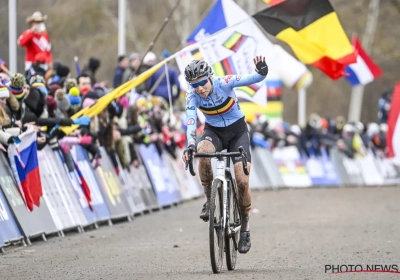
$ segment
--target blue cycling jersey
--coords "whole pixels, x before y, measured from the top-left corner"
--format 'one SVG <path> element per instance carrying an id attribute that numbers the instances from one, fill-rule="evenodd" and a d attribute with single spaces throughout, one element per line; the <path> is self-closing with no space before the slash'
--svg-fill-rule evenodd
<path id="1" fill-rule="evenodd" d="M 188 144 L 194 144 L 196 140 L 197 118 L 197 108 L 204 114 L 206 123 L 207 123 L 215 127 L 226 127 L 232 124 L 244 116 L 244 114 L 241 110 L 235 93 L 233 88 L 235 87 L 246 86 L 260 82 L 267 77 L 256 73 L 244 76 L 238 75 L 231 75 L 223 77 L 215 77 L 212 79 L 213 89 L 206 99 L 197 94 L 193 88 L 186 96 L 187 135 Z"/>

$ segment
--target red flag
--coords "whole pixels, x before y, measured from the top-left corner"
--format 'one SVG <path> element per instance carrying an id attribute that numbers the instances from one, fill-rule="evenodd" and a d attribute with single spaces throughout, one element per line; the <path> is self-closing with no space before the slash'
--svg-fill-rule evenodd
<path id="1" fill-rule="evenodd" d="M 391 105 L 389 112 L 387 124 L 388 124 L 387 141 L 388 152 L 387 156 L 390 158 L 395 158 L 398 164 L 400 164 L 400 83 L 396 83 L 392 96 Z"/>

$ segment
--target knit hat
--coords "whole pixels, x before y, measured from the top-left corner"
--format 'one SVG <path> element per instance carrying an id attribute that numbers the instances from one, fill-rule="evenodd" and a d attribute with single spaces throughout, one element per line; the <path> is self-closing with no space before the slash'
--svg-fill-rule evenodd
<path id="1" fill-rule="evenodd" d="M 5 85 L 1 84 L 0 85 L 0 98 L 9 98 L 10 94 L 9 90 L 8 89 Z"/>
<path id="2" fill-rule="evenodd" d="M 63 89 L 58 89 L 55 93 L 55 97 L 57 104 L 58 109 L 63 112 L 67 112 L 70 107 L 70 103 L 69 100 L 65 95 L 65 93 Z"/>
<path id="3" fill-rule="evenodd" d="M 42 77 L 44 76 L 38 75 L 33 75 L 29 80 L 29 84 L 32 85 L 34 83 L 40 83 L 44 84 L 46 83 L 44 78 Z"/>
<path id="4" fill-rule="evenodd" d="M 70 72 L 70 68 L 67 65 L 61 64 L 57 67 L 56 71 L 56 75 L 58 75 L 60 77 L 67 77 Z"/>
<path id="5" fill-rule="evenodd" d="M 54 113 L 54 111 L 55 111 L 57 107 L 57 103 L 53 96 L 48 95 L 47 97 L 46 95 L 46 105 L 49 113 Z"/>
<path id="6" fill-rule="evenodd" d="M 49 94 L 48 93 L 48 89 L 47 87 L 44 79 L 43 76 L 39 75 L 34 75 L 30 80 L 30 84 L 31 86 L 36 88 L 45 95 Z"/>
<path id="7" fill-rule="evenodd" d="M 49 85 L 49 95 L 54 96 L 55 96 L 55 92 L 59 89 L 61 89 L 61 87 L 57 84 L 53 84 Z"/>
<path id="8" fill-rule="evenodd" d="M 9 86 L 8 84 L 8 87 L 11 93 L 18 99 L 19 99 L 23 98 L 24 94 L 23 87 L 25 83 L 25 78 L 22 74 L 18 73 L 17 73 L 11 78 Z"/>
<path id="9" fill-rule="evenodd" d="M 77 87 L 78 85 L 76 79 L 72 78 L 68 78 L 65 82 L 65 88 L 66 92 L 70 92 L 70 89 L 74 87 Z"/>
<path id="10" fill-rule="evenodd" d="M 82 105 L 83 108 L 89 107 L 93 105 L 96 101 L 95 99 L 89 98 L 85 98 Z"/>
<path id="11" fill-rule="evenodd" d="M 68 98 L 71 105 L 71 108 L 76 109 L 80 106 L 82 102 L 82 98 L 80 97 L 80 93 L 78 88 L 74 86 L 74 87 L 71 88 L 68 95 Z"/>
<path id="12" fill-rule="evenodd" d="M 140 54 L 138 53 L 132 53 L 131 55 L 130 53 L 129 60 L 132 61 L 138 59 L 140 59 Z"/>

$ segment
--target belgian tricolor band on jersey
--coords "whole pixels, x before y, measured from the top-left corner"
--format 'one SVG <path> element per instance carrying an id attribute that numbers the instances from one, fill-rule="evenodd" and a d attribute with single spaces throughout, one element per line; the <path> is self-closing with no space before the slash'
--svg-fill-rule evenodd
<path id="1" fill-rule="evenodd" d="M 305 63 L 317 67 L 327 75 L 333 79 L 338 79 L 345 75 L 345 66 L 356 62 L 356 55 L 349 40 L 342 27 L 339 18 L 328 0 L 286 0 L 252 15 L 267 32 L 273 35 L 277 38 L 289 44 L 298 59 Z"/>
<path id="2" fill-rule="evenodd" d="M 215 107 L 209 108 L 204 107 L 200 106 L 199 109 L 201 112 L 207 115 L 214 115 L 227 113 L 234 105 L 235 104 L 235 100 L 233 98 L 229 97 L 223 102 L 223 103 Z"/>

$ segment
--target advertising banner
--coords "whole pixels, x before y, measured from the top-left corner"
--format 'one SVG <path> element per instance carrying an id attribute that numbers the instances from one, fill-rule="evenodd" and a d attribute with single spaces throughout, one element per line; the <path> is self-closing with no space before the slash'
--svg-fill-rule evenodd
<path id="1" fill-rule="evenodd" d="M 288 146 L 290 147 L 276 148 L 273 150 L 272 155 L 275 161 L 278 166 L 279 173 L 280 173 L 284 183 L 288 187 L 309 187 L 313 184 L 307 172 L 306 167 L 304 163 L 301 159 L 300 154 L 295 146 Z"/>
<path id="2" fill-rule="evenodd" d="M 140 194 L 146 207 L 146 209 L 150 210 L 154 210 L 159 209 L 159 206 L 157 198 L 153 189 L 152 184 L 150 180 L 146 170 L 142 162 L 137 168 L 132 168 L 129 173 L 132 182 L 134 182 L 134 183 L 133 187 L 140 192 Z"/>
<path id="3" fill-rule="evenodd" d="M 384 183 L 384 179 L 381 175 L 381 174 L 376 165 L 374 159 L 374 157 L 371 151 L 367 151 L 365 156 L 361 157 L 362 156 L 356 156 L 356 161 L 359 166 L 360 167 L 362 176 L 366 185 L 381 185 Z"/>
<path id="4" fill-rule="evenodd" d="M 362 175 L 361 170 L 355 160 L 349 158 L 341 152 L 336 148 L 332 148 L 330 152 L 331 159 L 337 173 L 341 181 L 344 186 L 360 186 L 364 184 L 364 181 Z"/>
<path id="5" fill-rule="evenodd" d="M 82 210 L 84 217 L 85 222 L 81 225 L 85 226 L 94 224 L 97 220 L 97 216 L 95 212 L 91 209 L 82 189 L 82 181 L 80 177 L 77 172 L 73 163 L 72 155 L 69 153 L 64 153 L 60 150 L 55 152 L 60 160 L 63 167 L 68 178 L 69 179 L 65 181 L 69 181 L 72 187 L 73 195 L 75 196 L 79 206 Z"/>
<path id="6" fill-rule="evenodd" d="M 19 229 L 6 199 L 1 189 L 0 190 L 0 247 L 4 245 L 4 242 L 8 242 L 10 241 L 22 239 L 23 237 Z M 2 184 L 1 181 L 0 184 Z"/>
<path id="7" fill-rule="evenodd" d="M 378 169 L 380 173 L 384 180 L 384 184 L 400 184 L 400 167 L 394 164 L 392 159 L 383 158 L 379 158 L 375 157 L 375 162 Z"/>
<path id="8" fill-rule="evenodd" d="M 104 149 L 100 146 L 101 156 L 101 162 L 100 166 L 96 168 L 95 173 L 97 182 L 104 197 L 112 218 L 117 218 L 128 217 L 130 214 L 129 206 L 124 193 L 124 189 L 121 185 L 121 183 L 110 160 L 108 155 Z"/>
<path id="9" fill-rule="evenodd" d="M 71 154 L 79 169 L 83 177 L 90 189 L 90 196 L 92 201 L 91 202 L 93 209 L 96 214 L 97 220 L 103 220 L 101 221 L 109 220 L 110 216 L 110 212 L 105 202 L 106 196 L 103 197 L 98 184 L 91 165 L 89 161 L 85 150 L 81 146 L 77 145 L 71 149 Z"/>
<path id="10" fill-rule="evenodd" d="M 63 203 L 67 205 L 68 214 L 71 219 L 73 224 L 81 226 L 86 226 L 88 223 L 83 212 L 83 209 L 79 203 L 75 193 L 74 188 L 69 178 L 67 170 L 64 167 L 60 157 L 58 153 L 51 150 L 51 148 L 47 149 L 45 146 L 45 153 L 52 154 L 50 163 L 54 170 L 54 177 L 59 186 L 64 198 Z"/>
<path id="11" fill-rule="evenodd" d="M 179 201 L 177 193 L 177 184 L 176 179 L 171 177 L 171 170 L 168 174 L 168 170 L 165 166 L 163 161 L 153 143 L 147 146 L 142 143 L 139 147 L 139 151 L 143 160 L 144 165 L 146 169 L 153 187 L 155 191 L 160 207 L 168 206 L 175 203 Z"/>
<path id="12" fill-rule="evenodd" d="M 178 181 L 178 185 L 180 186 L 180 190 L 183 200 L 188 200 L 199 197 L 203 196 L 203 187 L 202 187 L 198 176 L 194 177 L 190 174 L 189 170 L 185 170 L 185 165 L 183 161 L 179 158 L 176 160 L 172 158 L 172 157 L 168 155 L 171 164 L 173 168 Z M 183 149 L 177 149 L 177 154 L 179 155 L 183 154 Z"/>
<path id="13" fill-rule="evenodd" d="M 279 172 L 279 170 L 272 155 L 270 150 L 263 148 L 259 147 L 255 147 L 252 151 L 252 157 L 255 156 L 260 165 L 263 176 L 268 177 L 271 187 L 276 188 L 285 186 L 281 176 Z"/>
<path id="14" fill-rule="evenodd" d="M 312 181 L 313 186 L 339 186 L 340 182 L 330 158 L 325 149 L 321 149 L 321 155 L 312 155 L 309 157 L 304 157 L 304 161 L 307 167 L 307 171 Z"/>
<path id="15" fill-rule="evenodd" d="M 57 232 L 58 230 L 53 220 L 46 202 L 42 196 L 40 199 L 40 206 L 35 208 L 31 213 L 29 211 L 21 196 L 13 178 L 13 174 L 3 153 L 0 153 L 0 185 L 4 194 L 18 221 L 22 229 L 24 236 L 28 238 L 38 236 L 44 233 L 48 233 L 48 234 Z"/>

